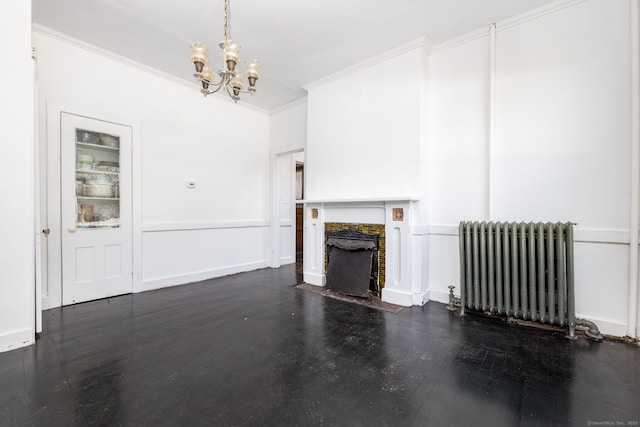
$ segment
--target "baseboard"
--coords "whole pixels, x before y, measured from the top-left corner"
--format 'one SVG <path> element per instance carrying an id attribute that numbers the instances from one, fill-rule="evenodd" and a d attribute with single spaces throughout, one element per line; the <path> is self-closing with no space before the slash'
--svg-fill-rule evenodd
<path id="1" fill-rule="evenodd" d="M 308 272 L 304 272 L 304 276 L 303 278 L 304 282 L 313 285 L 320 286 L 324 286 L 325 284 L 325 279 L 324 275 L 313 273 Z"/>
<path id="2" fill-rule="evenodd" d="M 0 353 L 9 351 L 28 346 L 34 344 L 35 338 L 34 328 L 26 328 L 24 329 L 16 330 L 0 335 Z"/>
<path id="3" fill-rule="evenodd" d="M 387 302 L 398 305 L 402 306 L 409 307 L 413 305 L 413 294 L 390 289 L 386 287 L 382 291 L 382 296 L 381 298 L 383 302 Z"/>
<path id="4" fill-rule="evenodd" d="M 268 267 L 268 261 L 264 260 L 250 263 L 240 264 L 213 269 L 187 273 L 144 280 L 140 285 L 134 287 L 133 293 L 135 293 L 157 289 L 201 281 L 223 276 L 260 269 Z"/>
<path id="5" fill-rule="evenodd" d="M 435 290 L 431 290 L 430 292 L 431 300 L 434 301 L 443 303 L 448 304 L 449 300 L 449 293 L 446 291 Z"/>
<path id="6" fill-rule="evenodd" d="M 622 323 L 612 321 L 586 315 L 580 313 L 576 313 L 576 318 L 586 319 L 594 323 L 598 326 L 599 331 L 603 334 L 612 336 L 617 337 L 623 337 L 627 335 L 627 325 Z"/>
<path id="7" fill-rule="evenodd" d="M 622 323 L 611 321 L 587 315 L 580 313 L 576 313 L 576 318 L 582 318 L 594 322 L 598 327 L 601 333 L 617 337 L 623 337 L 627 335 L 627 325 Z M 448 304 L 449 298 L 449 292 L 437 290 L 431 290 L 431 300 L 445 304 Z M 456 292 L 455 297 L 460 296 Z"/>
<path id="8" fill-rule="evenodd" d="M 286 256 L 288 257 L 281 257 L 280 260 L 280 265 L 285 265 L 295 263 L 296 261 L 295 257 L 291 256 Z"/>
<path id="9" fill-rule="evenodd" d="M 419 306 L 423 306 L 426 302 L 430 301 L 431 292 L 428 289 L 427 291 L 419 293 L 414 293 L 413 296 L 413 305 Z"/>

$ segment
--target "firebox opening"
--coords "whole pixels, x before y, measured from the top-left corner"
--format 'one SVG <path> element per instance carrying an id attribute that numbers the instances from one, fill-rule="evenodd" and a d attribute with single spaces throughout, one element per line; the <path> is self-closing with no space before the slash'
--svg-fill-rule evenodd
<path id="1" fill-rule="evenodd" d="M 375 234 L 364 233 L 353 229 L 346 229 L 337 231 L 326 231 L 325 236 L 327 259 L 327 289 L 344 294 L 362 297 L 368 297 L 369 293 L 378 296 L 380 292 L 378 277 L 378 267 L 379 235 Z"/>

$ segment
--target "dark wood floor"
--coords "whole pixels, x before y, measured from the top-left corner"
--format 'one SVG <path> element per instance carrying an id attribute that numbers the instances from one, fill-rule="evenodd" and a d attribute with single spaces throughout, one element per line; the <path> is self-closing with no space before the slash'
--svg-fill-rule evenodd
<path id="1" fill-rule="evenodd" d="M 640 347 L 614 342 L 569 341 L 557 333 L 509 325 L 502 321 L 471 315 L 462 318 L 437 303 L 406 309 L 397 314 L 381 312 L 293 288 L 298 276 L 293 265 L 278 269 L 266 269 L 168 289 L 119 297 L 44 312 L 44 330 L 35 346 L 0 354 L 0 425 L 23 426 L 123 425 L 174 426 L 400 426 L 637 425 L 640 420 Z"/>

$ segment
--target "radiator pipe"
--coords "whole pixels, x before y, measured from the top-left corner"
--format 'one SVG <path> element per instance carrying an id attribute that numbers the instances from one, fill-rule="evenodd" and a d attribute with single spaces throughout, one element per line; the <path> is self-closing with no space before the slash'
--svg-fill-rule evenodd
<path id="1" fill-rule="evenodd" d="M 577 318 L 575 321 L 576 326 L 588 327 L 587 331 L 585 331 L 585 335 L 592 340 L 598 342 L 603 341 L 603 337 L 600 332 L 596 324 L 588 320 L 584 319 Z"/>

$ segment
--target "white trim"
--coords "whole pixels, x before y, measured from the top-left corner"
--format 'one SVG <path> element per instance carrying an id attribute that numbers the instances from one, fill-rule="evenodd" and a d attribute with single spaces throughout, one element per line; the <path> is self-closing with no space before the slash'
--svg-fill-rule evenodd
<path id="1" fill-rule="evenodd" d="M 587 316 L 580 313 L 576 312 L 576 319 L 585 319 L 591 321 L 597 325 L 601 333 L 608 335 L 620 337 L 624 337 L 627 333 L 628 325 L 613 320 L 600 318 L 591 316 Z"/>
<path id="2" fill-rule="evenodd" d="M 142 162 L 141 158 L 142 148 L 142 121 L 133 117 L 123 116 L 106 111 L 89 107 L 85 107 L 63 100 L 47 98 L 45 102 L 46 122 L 45 126 L 46 137 L 45 141 L 40 143 L 45 144 L 47 153 L 46 164 L 47 183 L 45 189 L 41 189 L 46 199 L 46 224 L 41 224 L 41 228 L 48 228 L 52 231 L 47 239 L 48 250 L 47 271 L 48 295 L 42 295 L 42 310 L 63 306 L 62 295 L 63 291 L 62 278 L 62 244 L 60 183 L 61 135 L 61 114 L 66 113 L 130 127 L 132 131 L 132 150 L 131 154 L 132 184 L 132 288 L 142 281 L 142 231 L 139 224 L 142 218 Z M 140 174 L 135 174 L 136 169 Z"/>
<path id="3" fill-rule="evenodd" d="M 639 262 L 638 258 L 639 254 L 638 245 L 640 241 L 638 234 L 640 230 L 640 75 L 640 42 L 640 13 L 637 1 L 630 1 L 630 51 L 631 99 L 630 112 L 631 116 L 630 161 L 631 174 L 630 179 L 630 236 L 628 298 L 628 328 L 627 335 L 633 338 L 637 338 L 639 279 Z"/>
<path id="4" fill-rule="evenodd" d="M 185 77 L 184 79 L 149 66 L 107 50 L 88 43 L 42 25 L 34 23 L 31 31 L 44 35 L 85 50 L 108 59 L 139 70 L 192 90 L 199 93 L 199 88 L 196 84 Z M 243 103 L 235 104 L 231 98 L 221 92 L 215 94 L 216 98 L 237 106 L 241 108 L 245 108 L 267 114 L 269 114 L 269 110 L 247 103 Z"/>
<path id="5" fill-rule="evenodd" d="M 307 104 L 307 95 L 305 94 L 306 95 L 293 101 L 287 103 L 283 105 L 270 110 L 269 114 L 272 116 L 288 110 L 289 109 L 300 105 L 304 105 Z"/>
<path id="6" fill-rule="evenodd" d="M 294 219 L 280 219 L 280 227 L 291 227 L 295 225 L 295 223 Z"/>
<path id="7" fill-rule="evenodd" d="M 413 296 L 412 305 L 422 306 L 428 302 L 431 298 L 431 292 L 430 290 L 426 290 L 426 291 L 418 293 L 414 293 Z M 384 289 L 383 287 L 383 291 L 384 293 Z"/>
<path id="8" fill-rule="evenodd" d="M 193 283 L 214 278 L 238 273 L 251 271 L 268 267 L 268 260 L 263 260 L 249 263 L 239 264 L 206 270 L 154 278 L 144 280 L 140 285 L 134 289 L 134 293 L 137 293 L 151 290 L 180 285 Z"/>
<path id="9" fill-rule="evenodd" d="M 414 303 L 414 295 L 411 293 L 404 292 L 390 288 L 386 286 L 382 289 L 382 295 L 381 300 L 384 302 L 388 302 L 393 304 L 400 305 L 406 307 L 411 307 Z"/>
<path id="10" fill-rule="evenodd" d="M 431 290 L 430 293 L 431 298 L 430 301 L 446 304 L 448 304 L 449 300 L 449 294 L 447 291 L 435 290 Z M 459 297 L 459 293 L 457 294 L 455 293 L 456 289 L 454 289 L 454 295 L 458 297 Z M 460 287 L 457 283 L 453 286 Z"/>
<path id="11" fill-rule="evenodd" d="M 489 30 L 483 27 L 483 28 L 470 32 L 458 37 L 445 41 L 434 46 L 431 51 L 431 54 L 437 54 L 454 48 L 474 41 L 489 36 Z"/>
<path id="12" fill-rule="evenodd" d="M 142 232 L 159 232 L 172 231 L 195 230 L 212 229 L 235 228 L 242 228 L 265 227 L 269 226 L 269 220 L 238 220 L 236 221 L 191 221 L 159 222 L 147 222 L 142 224 Z"/>
<path id="13" fill-rule="evenodd" d="M 325 277 L 323 274 L 319 274 L 307 272 L 305 270 L 304 275 L 304 282 L 311 285 L 320 286 L 325 286 Z"/>
<path id="14" fill-rule="evenodd" d="M 584 0 L 561 0 L 549 4 L 500 21 L 496 22 L 497 28 L 497 32 L 508 29 L 512 27 L 550 14 L 574 5 L 586 1 Z M 448 50 L 474 41 L 486 37 L 490 35 L 490 29 L 486 28 L 482 28 L 477 30 L 469 32 L 458 37 L 436 44 L 431 51 L 432 54 L 437 54 Z"/>
<path id="15" fill-rule="evenodd" d="M 579 243 L 594 243 L 617 244 L 630 244 L 630 230 L 624 229 L 587 228 L 574 228 L 574 242 Z M 420 230 L 427 228 L 427 235 L 434 235 L 458 237 L 458 225 L 438 224 L 420 226 Z"/>
<path id="16" fill-rule="evenodd" d="M 370 203 L 393 202 L 410 202 L 419 201 L 419 198 L 411 196 L 400 196 L 396 197 L 370 198 L 365 198 L 357 199 L 359 198 L 347 199 L 325 199 L 307 200 L 301 201 L 305 204 L 320 204 L 343 203 Z M 351 206 L 347 207 L 351 209 Z"/>
<path id="17" fill-rule="evenodd" d="M 0 353 L 13 350 L 24 347 L 34 344 L 35 340 L 35 333 L 34 328 L 26 328 L 12 331 L 0 335 Z"/>
<path id="18" fill-rule="evenodd" d="M 429 235 L 436 235 L 453 236 L 458 237 L 458 230 L 459 226 L 457 225 L 437 224 L 427 225 Z"/>
<path id="19" fill-rule="evenodd" d="M 429 225 L 423 224 L 417 224 L 419 225 L 414 225 L 410 226 L 410 234 L 414 236 L 427 236 L 431 234 Z"/>
<path id="20" fill-rule="evenodd" d="M 489 103 L 488 132 L 488 154 L 487 189 L 488 197 L 487 218 L 493 221 L 495 208 L 495 144 L 495 114 L 496 110 L 495 106 L 496 102 L 496 24 L 492 23 L 490 27 L 489 79 Z"/>
<path id="21" fill-rule="evenodd" d="M 410 51 L 421 46 L 423 49 L 427 41 L 426 36 L 423 36 L 401 45 L 395 48 L 381 54 L 365 60 L 352 66 L 348 67 L 330 75 L 304 85 L 302 88 L 308 91 L 319 87 L 348 75 L 370 67 Z"/>
<path id="22" fill-rule="evenodd" d="M 499 26 L 498 31 L 502 31 L 510 28 L 514 26 L 522 24 L 554 13 L 583 2 L 586 0 L 560 0 L 555 2 L 536 8 L 518 15 L 513 16 L 498 22 Z"/>
<path id="23" fill-rule="evenodd" d="M 280 257 L 280 265 L 284 265 L 291 264 L 296 262 L 295 257 L 291 256 Z"/>

